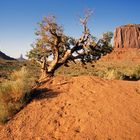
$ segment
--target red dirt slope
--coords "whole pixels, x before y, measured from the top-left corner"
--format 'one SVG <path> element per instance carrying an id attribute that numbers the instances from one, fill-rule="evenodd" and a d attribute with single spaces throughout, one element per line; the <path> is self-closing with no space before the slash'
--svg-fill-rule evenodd
<path id="1" fill-rule="evenodd" d="M 118 49 L 114 49 L 110 54 L 106 54 L 108 55 L 102 57 L 100 61 L 113 61 L 111 60 L 118 61 L 127 61 L 140 62 L 140 47 L 139 49 L 137 48 L 116 48 Z"/>
<path id="2" fill-rule="evenodd" d="M 40 86 L 40 88 L 34 97 L 33 101 L 29 104 L 12 119 L 0 132 L 0 139 L 3 140 L 140 140 L 140 81 L 135 82 L 123 81 L 111 81 L 89 76 L 81 76 L 79 77 L 56 77 L 49 82 L 44 84 Z"/>

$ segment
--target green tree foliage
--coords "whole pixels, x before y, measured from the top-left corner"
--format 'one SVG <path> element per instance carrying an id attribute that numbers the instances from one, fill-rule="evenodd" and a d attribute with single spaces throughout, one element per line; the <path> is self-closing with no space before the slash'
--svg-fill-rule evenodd
<path id="1" fill-rule="evenodd" d="M 110 53 L 113 49 L 111 42 L 112 36 L 113 38 L 113 33 L 111 32 L 105 32 L 107 33 L 103 33 L 102 38 L 90 45 L 90 49 L 92 49 L 90 51 L 93 57 L 94 62 L 95 61 L 99 59 L 103 56 L 107 54 L 108 53 Z"/>

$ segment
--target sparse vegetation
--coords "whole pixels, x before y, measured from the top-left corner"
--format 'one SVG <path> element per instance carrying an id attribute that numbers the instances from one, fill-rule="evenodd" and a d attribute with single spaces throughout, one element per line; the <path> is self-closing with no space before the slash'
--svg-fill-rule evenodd
<path id="1" fill-rule="evenodd" d="M 20 63 L 12 61 L 10 62 L 6 62 L 2 64 L 4 67 L 1 66 L 1 70 L 5 73 L 6 80 L 2 80 L 0 87 L 0 122 L 3 123 L 7 122 L 10 118 L 24 106 L 30 99 L 30 91 L 34 85 L 35 79 L 38 79 L 40 74 L 39 67 L 35 64 L 31 62 L 24 62 Z M 74 62 L 70 62 L 68 67 L 63 66 L 55 72 L 55 76 L 56 75 L 77 76 L 82 75 L 98 76 L 107 79 L 112 79 L 131 80 L 139 80 L 140 78 L 140 64 L 136 62 L 131 62 L 123 61 L 119 62 L 107 61 L 109 62 L 100 61 L 96 62 L 88 63 L 84 66 L 80 61 L 76 61 L 76 66 Z M 11 64 L 13 65 L 8 65 Z"/>
<path id="2" fill-rule="evenodd" d="M 112 74 L 112 78 L 111 79 L 129 80 L 139 80 L 140 78 L 140 64 L 138 62 L 124 61 L 116 62 L 112 61 L 104 62 L 100 61 L 102 62 L 97 63 L 95 66 L 99 72 L 99 73 L 103 73 L 101 77 L 106 78 L 108 77 L 110 80 L 109 76 L 110 78 Z"/>
<path id="3" fill-rule="evenodd" d="M 32 73 L 37 73 L 34 75 L 38 78 L 40 74 L 40 69 L 38 65 L 34 62 L 30 61 L 25 61 L 19 62 L 21 61 L 17 61 L 13 60 L 15 61 L 10 60 L 12 61 L 4 60 L 0 60 L 0 83 L 4 81 L 2 80 L 9 79 L 10 79 L 10 76 L 12 72 L 16 70 L 19 70 L 24 66 L 28 67 L 26 68 L 32 71 Z"/>
<path id="4" fill-rule="evenodd" d="M 27 103 L 29 99 L 25 98 L 25 95 L 27 98 L 27 93 L 28 95 L 35 84 L 35 79 L 31 73 L 26 67 L 22 67 L 21 70 L 15 71 L 11 74 L 10 79 L 11 80 L 5 80 L 2 84 L 1 82 L 0 89 L 0 122 L 1 122 L 5 123 L 11 116 L 17 112 Z"/>
<path id="5" fill-rule="evenodd" d="M 136 62 L 135 63 L 130 61 L 129 62 L 125 61 L 119 62 L 107 61 L 109 62 L 97 61 L 99 62 L 94 63 L 96 62 L 90 63 L 88 64 L 83 67 L 83 65 L 79 62 L 77 62 L 77 65 L 75 65 L 72 63 L 70 63 L 70 67 L 64 67 L 64 66 L 60 68 L 60 69 L 56 71 L 56 75 L 67 75 L 71 76 L 88 75 L 101 77 L 107 79 L 111 79 L 128 80 L 136 80 L 140 79 L 140 64 Z"/>

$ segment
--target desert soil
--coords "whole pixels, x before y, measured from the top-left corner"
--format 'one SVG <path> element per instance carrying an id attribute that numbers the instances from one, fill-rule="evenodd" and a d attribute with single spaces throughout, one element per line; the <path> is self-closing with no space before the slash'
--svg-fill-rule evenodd
<path id="1" fill-rule="evenodd" d="M 0 132 L 0 139 L 3 140 L 140 140 L 140 81 L 127 81 L 107 80 L 95 77 L 88 76 L 70 77 L 57 76 L 47 83 L 42 84 L 38 89 L 34 95 L 34 99 L 10 121 L 3 128 Z"/>

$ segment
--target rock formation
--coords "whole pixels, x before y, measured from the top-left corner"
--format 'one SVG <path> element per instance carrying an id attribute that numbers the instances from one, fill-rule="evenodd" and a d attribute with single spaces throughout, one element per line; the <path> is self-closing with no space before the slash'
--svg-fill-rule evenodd
<path id="1" fill-rule="evenodd" d="M 116 28 L 116 30 L 114 34 L 114 45 L 115 49 L 118 48 L 140 48 L 140 24 L 130 24 L 122 26 Z"/>
<path id="2" fill-rule="evenodd" d="M 27 59 L 24 59 L 22 53 L 19 58 L 16 60 L 21 61 L 25 61 Z"/>
<path id="3" fill-rule="evenodd" d="M 127 60 L 132 61 L 140 61 L 140 24 L 130 24 L 122 26 L 116 28 L 116 29 L 114 33 L 114 48 L 113 52 L 107 55 L 100 60 L 103 61 L 101 60 L 105 61 L 115 60 L 124 61 L 122 60 L 129 61 Z"/>

